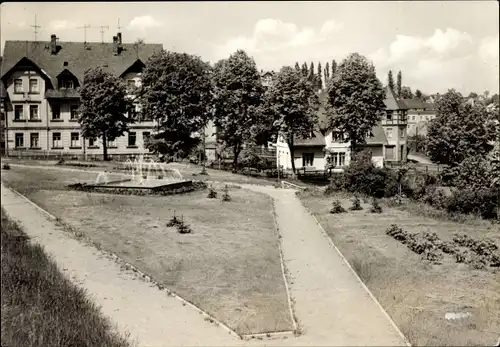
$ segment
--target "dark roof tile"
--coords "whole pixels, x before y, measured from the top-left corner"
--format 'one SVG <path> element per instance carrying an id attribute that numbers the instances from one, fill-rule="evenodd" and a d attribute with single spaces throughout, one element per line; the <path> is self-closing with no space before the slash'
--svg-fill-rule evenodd
<path id="1" fill-rule="evenodd" d="M 144 63 L 154 52 L 163 49 L 162 44 L 142 44 L 137 52 L 133 43 L 122 43 L 123 50 L 116 56 L 113 53 L 113 43 L 101 43 L 91 42 L 87 43 L 79 42 L 57 42 L 61 47 L 57 54 L 51 54 L 49 48 L 51 43 L 47 41 L 36 42 L 32 41 L 6 41 L 5 43 L 1 75 L 2 79 L 19 61 L 25 57 L 33 62 L 48 75 L 55 87 L 56 81 L 56 77 L 66 68 L 77 77 L 82 85 L 84 73 L 87 69 L 100 66 L 106 70 L 118 76 L 125 72 L 131 65 L 139 59 Z M 67 62 L 67 66 L 63 65 Z"/>

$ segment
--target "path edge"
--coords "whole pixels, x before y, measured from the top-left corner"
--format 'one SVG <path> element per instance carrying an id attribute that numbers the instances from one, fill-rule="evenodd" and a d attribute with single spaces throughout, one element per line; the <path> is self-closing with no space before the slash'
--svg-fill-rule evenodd
<path id="1" fill-rule="evenodd" d="M 297 195 L 295 196 L 313 219 L 320 229 L 324 237 L 328 239 L 330 246 L 334 248 L 339 255 L 343 261 L 354 275 L 363 288 L 368 294 L 373 301 L 393 327 L 404 342 L 407 347 L 413 347 L 409 341 L 385 309 L 371 291 L 362 280 L 346 258 L 335 244 L 332 239 L 324 229 L 316 217 Z"/>

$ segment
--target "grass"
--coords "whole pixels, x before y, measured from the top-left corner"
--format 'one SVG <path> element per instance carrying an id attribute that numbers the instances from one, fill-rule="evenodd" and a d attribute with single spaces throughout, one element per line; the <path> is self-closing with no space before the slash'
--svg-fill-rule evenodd
<path id="1" fill-rule="evenodd" d="M 59 270 L 55 262 L 48 256 L 40 245 L 31 243 L 26 235 L 17 224 L 8 219 L 2 207 L 1 217 L 1 346 L 24 346 L 28 347 L 43 346 L 97 346 L 122 347 L 132 345 L 113 328 L 110 321 L 101 314 L 100 310 L 87 296 L 84 290 L 71 283 Z"/>
<path id="2" fill-rule="evenodd" d="M 2 174 L 2 180 L 29 198 L 76 230 L 147 274 L 166 287 L 207 312 L 239 333 L 246 334 L 271 331 L 294 330 L 289 311 L 286 290 L 281 273 L 281 265 L 272 212 L 272 203 L 269 197 L 243 189 L 228 188 L 233 201 L 224 203 L 219 199 L 207 199 L 207 190 L 165 197 L 116 195 L 69 191 L 65 185 L 79 181 L 94 181 L 97 174 L 84 171 L 43 170 L 24 167 L 14 167 L 9 171 Z M 179 234 L 175 228 L 166 226 L 174 213 L 185 221 L 193 231 L 188 234 Z M 212 187 L 221 195 L 225 185 L 215 182 Z"/>
<path id="3" fill-rule="evenodd" d="M 476 270 L 465 264 L 457 264 L 453 261 L 446 261 L 439 265 L 433 265 L 423 260 L 404 245 L 385 234 L 385 230 L 393 223 L 410 232 L 420 232 L 427 231 L 436 232 L 441 239 L 450 241 L 456 231 L 478 239 L 489 237 L 500 246 L 500 226 L 482 220 L 467 218 L 460 223 L 446 219 L 438 213 L 433 219 L 429 213 L 422 213 L 423 208 L 414 205 L 398 208 L 384 207 L 382 213 L 375 215 L 369 212 L 370 204 L 363 203 L 364 211 L 349 211 L 341 215 L 330 214 L 332 199 L 339 199 L 344 206 L 350 203 L 350 196 L 343 194 L 328 197 L 311 193 L 298 194 L 305 206 L 313 213 L 365 283 L 370 289 L 413 345 L 463 346 L 470 345 L 493 345 L 498 337 L 498 328 L 500 324 L 500 271 Z M 444 318 L 447 312 L 470 312 L 472 316 L 463 320 L 449 321 Z"/>

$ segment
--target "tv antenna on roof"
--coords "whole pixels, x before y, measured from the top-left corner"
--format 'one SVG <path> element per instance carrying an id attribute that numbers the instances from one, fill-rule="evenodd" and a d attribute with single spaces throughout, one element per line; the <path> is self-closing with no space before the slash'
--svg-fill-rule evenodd
<path id="1" fill-rule="evenodd" d="M 105 29 L 109 29 L 109 26 L 99 26 L 96 28 L 100 28 L 101 38 L 101 42 L 104 43 L 104 35 Z"/>
<path id="2" fill-rule="evenodd" d="M 120 25 L 120 20 L 118 17 L 118 21 L 117 25 L 118 33 L 122 27 Z"/>
<path id="3" fill-rule="evenodd" d="M 38 25 L 37 24 L 36 14 L 35 13 L 35 18 L 34 25 L 30 26 L 33 28 L 34 28 L 34 41 L 37 41 L 37 37 L 38 29 L 39 29 L 42 27 Z"/>
<path id="4" fill-rule="evenodd" d="M 84 43 L 88 42 L 86 40 L 86 33 L 88 28 L 92 28 L 90 27 L 92 26 L 84 24 L 83 26 L 79 27 L 76 28 L 79 29 L 83 29 L 84 31 Z"/>

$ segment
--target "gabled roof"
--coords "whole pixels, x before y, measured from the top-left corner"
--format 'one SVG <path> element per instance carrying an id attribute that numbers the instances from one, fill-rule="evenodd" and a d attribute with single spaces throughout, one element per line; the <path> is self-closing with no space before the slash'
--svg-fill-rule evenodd
<path id="1" fill-rule="evenodd" d="M 300 137 L 294 136 L 294 147 L 324 147 L 326 144 L 324 136 L 318 131 L 314 131 L 313 133 L 313 137 L 305 139 Z"/>
<path id="2" fill-rule="evenodd" d="M 386 108 L 386 110 L 402 110 L 407 109 L 407 106 L 402 102 L 397 99 L 393 91 L 387 86 L 385 90 L 386 92 L 386 96 L 384 101 Z"/>
<path id="3" fill-rule="evenodd" d="M 4 85 L 2 81 L 0 81 L 0 98 L 2 99 L 6 97 L 7 95 Z M 0 72 L 2 67 L 2 62 L 3 58 L 1 56 L 0 59 Z"/>
<path id="4" fill-rule="evenodd" d="M 113 43 L 79 42 L 58 42 L 60 49 L 57 54 L 51 54 L 50 49 L 50 42 L 46 41 L 6 41 L 5 43 L 1 76 L 2 79 L 20 60 L 26 57 L 49 76 L 53 85 L 56 85 L 56 76 L 66 68 L 70 70 L 78 79 L 82 85 L 84 73 L 87 69 L 100 66 L 118 77 L 139 59 L 144 62 L 155 52 L 163 48 L 162 44 L 141 44 L 137 53 L 134 44 L 128 43 L 122 43 L 123 50 L 117 55 L 113 55 Z M 67 66 L 63 65 L 67 61 Z"/>
<path id="5" fill-rule="evenodd" d="M 371 132 L 372 136 L 366 138 L 366 144 L 368 145 L 381 144 L 388 144 L 388 141 L 384 130 L 382 126 L 381 125 L 377 125 L 372 128 Z"/>

